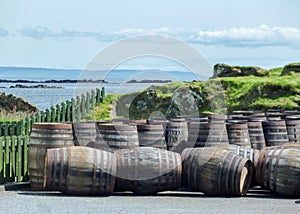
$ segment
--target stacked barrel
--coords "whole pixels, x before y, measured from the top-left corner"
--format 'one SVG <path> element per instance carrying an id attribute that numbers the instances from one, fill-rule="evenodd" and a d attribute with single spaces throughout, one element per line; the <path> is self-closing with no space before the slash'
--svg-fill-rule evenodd
<path id="1" fill-rule="evenodd" d="M 176 190 L 182 186 L 210 195 L 229 196 L 242 196 L 246 194 L 251 186 L 258 185 L 282 195 L 289 196 L 299 196 L 300 160 L 300 117 L 293 113 L 236 111 L 229 115 L 215 114 L 202 114 L 198 117 L 153 118 L 149 120 L 141 119 L 118 119 L 108 122 L 53 123 L 34 123 L 32 131 L 29 149 L 29 165 L 31 186 L 33 190 L 55 190 L 66 194 L 85 195 L 104 195 L 111 194 L 115 191 L 129 191 L 139 194 L 154 194 L 158 192 Z"/>

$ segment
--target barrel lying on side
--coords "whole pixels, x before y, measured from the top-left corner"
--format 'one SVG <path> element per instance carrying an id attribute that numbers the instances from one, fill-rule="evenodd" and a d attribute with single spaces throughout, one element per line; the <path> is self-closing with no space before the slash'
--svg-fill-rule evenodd
<path id="1" fill-rule="evenodd" d="M 45 160 L 45 178 L 44 185 L 47 190 L 57 190 L 66 194 L 79 195 L 103 195 L 112 193 L 115 185 L 116 165 L 116 156 L 112 153 L 87 147 L 77 147 L 49 149 L 48 148 Z"/>
<path id="2" fill-rule="evenodd" d="M 284 196 L 295 197 L 300 197 L 300 148 L 299 144 L 287 144 L 282 146 L 267 147 L 262 150 L 259 158 L 256 173 L 256 182 L 264 188 L 269 189 L 274 192 Z"/>
<path id="3" fill-rule="evenodd" d="M 154 194 L 161 191 L 174 190 L 178 189 L 180 185 L 181 181 L 181 158 L 179 154 L 174 152 L 169 151 L 151 147 L 142 147 L 138 148 L 127 149 L 115 151 L 117 159 L 117 168 L 116 191 L 131 191 L 135 193 L 142 194 Z"/>
<path id="4" fill-rule="evenodd" d="M 34 123 L 32 129 L 29 146 L 28 153 L 30 180 L 31 189 L 36 190 L 44 190 L 43 184 L 44 180 L 44 163 L 46 152 L 48 148 L 52 148 L 67 147 L 74 146 L 74 139 L 73 135 L 72 124 L 54 123 Z"/>
<path id="5" fill-rule="evenodd" d="M 183 164 L 183 183 L 187 184 L 187 186 L 197 191 L 203 192 L 208 195 L 227 196 L 240 196 L 245 195 L 250 187 L 253 170 L 252 162 L 248 159 L 239 156 L 233 152 L 215 147 L 206 148 L 200 148 L 186 149 L 181 153 Z"/>

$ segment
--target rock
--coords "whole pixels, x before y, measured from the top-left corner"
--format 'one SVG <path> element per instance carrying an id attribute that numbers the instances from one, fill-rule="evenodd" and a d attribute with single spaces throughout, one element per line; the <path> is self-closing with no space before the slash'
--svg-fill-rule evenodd
<path id="1" fill-rule="evenodd" d="M 232 66 L 225 64 L 217 64 L 214 66 L 214 70 L 213 77 L 211 78 L 224 77 L 230 77 L 249 76 L 251 75 L 256 76 L 267 76 L 269 73 L 270 72 L 259 67 L 247 66 Z"/>
<path id="2" fill-rule="evenodd" d="M 10 88 L 40 88 L 44 89 L 49 88 L 64 88 L 60 86 L 56 86 L 40 85 L 28 85 L 30 86 L 26 85 L 18 84 L 14 86 L 10 86 Z"/>
<path id="3" fill-rule="evenodd" d="M 21 98 L 15 97 L 15 96 L 11 94 L 7 95 L 4 93 L 0 93 L 0 113 L 10 114 L 11 113 L 13 114 L 17 112 L 19 113 L 23 112 L 21 113 L 31 114 L 39 111 L 36 107 L 30 104 Z"/>
<path id="4" fill-rule="evenodd" d="M 300 73 L 300 63 L 293 63 L 289 64 L 284 67 L 281 75 L 283 76 L 284 75 L 288 75 L 292 73 Z"/>

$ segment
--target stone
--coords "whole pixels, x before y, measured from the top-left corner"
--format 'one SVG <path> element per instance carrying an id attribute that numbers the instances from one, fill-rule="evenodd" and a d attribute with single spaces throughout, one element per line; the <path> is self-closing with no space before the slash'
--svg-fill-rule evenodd
<path id="1" fill-rule="evenodd" d="M 288 75 L 294 73 L 300 73 L 300 63 L 293 63 L 289 64 L 284 67 L 281 75 L 283 76 L 284 75 Z"/>
<path id="2" fill-rule="evenodd" d="M 268 71 L 259 67 L 253 66 L 232 66 L 225 64 L 219 63 L 214 66 L 214 70 L 213 77 L 211 78 L 224 77 L 230 77 L 249 76 L 251 75 L 256 76 L 266 76 L 270 73 Z"/>

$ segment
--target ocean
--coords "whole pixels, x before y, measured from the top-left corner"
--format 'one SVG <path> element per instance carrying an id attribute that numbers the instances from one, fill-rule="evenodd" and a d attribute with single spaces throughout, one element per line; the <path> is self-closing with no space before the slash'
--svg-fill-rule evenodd
<path id="1" fill-rule="evenodd" d="M 126 93 L 142 90 L 153 85 L 162 85 L 166 83 L 153 83 L 149 82 L 143 83 L 126 83 L 130 80 L 134 79 L 139 81 L 142 80 L 160 80 L 183 81 L 204 80 L 209 77 L 194 74 L 190 72 L 172 71 L 148 70 L 115 70 L 108 73 L 103 71 L 86 71 L 78 70 L 58 69 L 36 68 L 6 67 L 0 67 L 0 80 L 22 80 L 19 82 L 0 82 L 0 92 L 3 92 L 7 94 L 12 94 L 23 99 L 37 107 L 38 109 L 43 110 L 53 105 L 59 104 L 76 96 L 96 88 L 105 87 L 107 93 L 125 94 Z M 84 80 L 82 79 L 93 80 L 105 80 L 105 83 L 28 83 L 24 83 L 23 80 L 32 81 L 61 80 Z M 33 86 L 38 85 L 57 86 L 62 88 L 10 88 L 18 84 Z"/>

